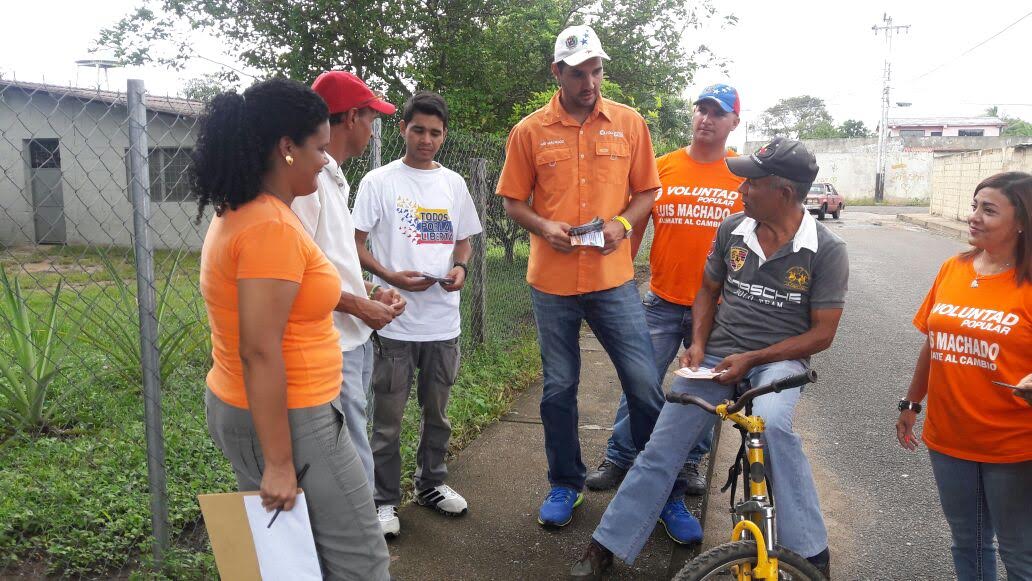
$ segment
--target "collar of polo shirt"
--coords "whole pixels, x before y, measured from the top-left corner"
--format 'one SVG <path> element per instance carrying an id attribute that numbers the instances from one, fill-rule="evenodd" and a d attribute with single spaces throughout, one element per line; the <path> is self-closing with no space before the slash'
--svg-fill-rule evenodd
<path id="1" fill-rule="evenodd" d="M 798 252 L 803 248 L 807 248 L 816 254 L 818 247 L 817 221 L 809 212 L 804 212 L 802 221 L 793 239 L 793 253 Z M 752 218 L 746 216 L 731 234 L 743 237 L 743 241 L 749 249 L 756 253 L 759 260 L 758 266 L 764 264 L 767 259 L 756 235 L 756 229 L 759 223 Z"/>
<path id="2" fill-rule="evenodd" d="M 575 121 L 562 106 L 559 99 L 561 91 L 560 89 L 553 96 L 549 103 L 542 120 L 543 125 L 550 125 L 559 122 L 567 126 L 581 126 L 581 124 Z M 609 110 L 609 106 L 605 99 L 600 95 L 596 102 L 595 107 L 592 112 L 585 121 L 584 126 L 596 119 L 598 115 L 605 117 L 607 121 L 612 121 L 612 116 Z"/>

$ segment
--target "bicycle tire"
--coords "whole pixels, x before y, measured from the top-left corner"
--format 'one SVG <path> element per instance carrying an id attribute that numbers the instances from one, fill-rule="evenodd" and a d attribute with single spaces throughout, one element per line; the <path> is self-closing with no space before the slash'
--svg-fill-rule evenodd
<path id="1" fill-rule="evenodd" d="M 673 581 L 733 580 L 738 577 L 728 569 L 736 564 L 755 563 L 757 549 L 755 540 L 730 542 L 710 549 L 689 563 L 674 577 Z M 794 552 L 779 546 L 778 550 L 779 566 L 779 578 L 794 581 L 827 581 L 823 574 L 803 557 Z"/>

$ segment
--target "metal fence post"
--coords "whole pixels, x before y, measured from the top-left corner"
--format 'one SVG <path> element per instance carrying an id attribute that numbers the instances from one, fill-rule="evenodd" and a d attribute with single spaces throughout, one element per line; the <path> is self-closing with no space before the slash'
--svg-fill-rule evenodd
<path id="1" fill-rule="evenodd" d="M 473 253 L 470 262 L 471 301 L 470 306 L 472 342 L 474 346 L 484 345 L 487 339 L 487 311 L 486 298 L 487 290 L 486 253 L 488 241 L 486 231 L 473 239 L 472 244 Z M 471 166 L 472 196 L 477 214 L 482 221 L 486 221 L 486 214 L 488 190 L 487 177 L 487 160 L 483 158 L 474 158 L 470 160 Z"/>
<path id="2" fill-rule="evenodd" d="M 372 132 L 372 137 L 370 143 L 369 162 L 368 166 L 370 170 L 381 166 L 382 136 L 382 120 L 378 117 L 373 121 Z"/>
<path id="3" fill-rule="evenodd" d="M 147 111 L 145 103 L 145 88 L 143 80 L 129 79 L 127 87 L 130 158 L 130 183 L 133 212 L 135 262 L 137 277 L 137 291 L 147 450 L 152 525 L 155 542 L 153 550 L 155 559 L 159 565 L 169 542 L 164 443 L 162 421 L 160 374 L 154 274 L 154 259 L 149 223 L 151 217 L 147 127 Z"/>

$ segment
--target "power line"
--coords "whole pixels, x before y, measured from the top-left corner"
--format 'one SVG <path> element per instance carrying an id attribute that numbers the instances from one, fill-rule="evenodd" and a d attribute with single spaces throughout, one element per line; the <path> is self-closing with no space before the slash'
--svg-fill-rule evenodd
<path id="1" fill-rule="evenodd" d="M 988 38 L 973 46 L 951 60 L 941 64 L 925 73 L 910 80 L 909 82 L 914 82 L 932 74 L 958 60 L 1012 28 L 1026 18 L 1032 15 L 1032 11 L 1030 11 Z"/>

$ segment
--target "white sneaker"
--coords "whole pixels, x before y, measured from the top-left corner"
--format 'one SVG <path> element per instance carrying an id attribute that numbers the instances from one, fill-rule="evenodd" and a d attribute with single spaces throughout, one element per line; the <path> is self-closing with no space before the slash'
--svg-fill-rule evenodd
<path id="1" fill-rule="evenodd" d="M 377 514 L 382 533 L 387 538 L 393 538 L 400 535 L 400 520 L 397 511 L 397 507 L 393 505 L 382 505 L 377 508 Z"/>
<path id="2" fill-rule="evenodd" d="M 446 485 L 439 485 L 416 494 L 416 500 L 419 505 L 430 507 L 447 516 L 460 516 L 468 511 L 468 505 L 465 499 L 450 487 Z"/>

